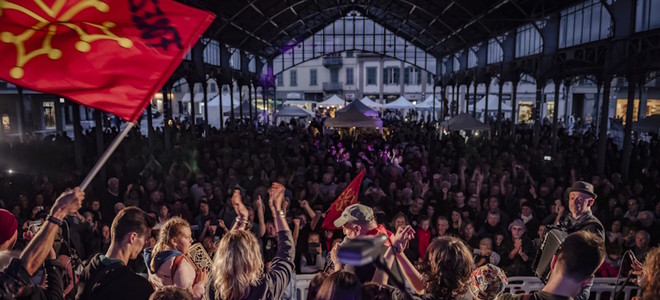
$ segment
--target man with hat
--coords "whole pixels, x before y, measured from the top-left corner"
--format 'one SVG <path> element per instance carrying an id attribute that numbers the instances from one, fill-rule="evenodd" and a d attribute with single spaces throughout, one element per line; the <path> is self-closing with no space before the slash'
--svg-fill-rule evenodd
<path id="1" fill-rule="evenodd" d="M 18 223 L 16 217 L 10 212 L 4 209 L 0 209 L 0 251 L 8 250 L 12 250 L 17 240 L 17 235 Z"/>
<path id="2" fill-rule="evenodd" d="M 576 181 L 573 186 L 567 189 L 569 208 L 570 212 L 561 224 L 569 234 L 581 231 L 585 231 L 593 233 L 602 239 L 601 242 L 604 243 L 605 235 L 604 225 L 593 215 L 591 208 L 594 204 L 597 196 L 594 192 L 594 188 L 592 184 L 582 181 Z M 581 290 L 575 298 L 577 300 L 585 300 L 589 298 L 591 287 L 591 281 L 583 286 Z"/>
<path id="3" fill-rule="evenodd" d="M 378 224 L 375 219 L 373 209 L 360 203 L 346 207 L 339 218 L 334 221 L 335 227 L 342 228 L 343 232 L 347 239 L 353 239 L 360 236 L 369 236 L 388 235 L 388 240 L 384 243 L 388 248 L 390 245 L 390 241 L 393 237 L 393 233 L 387 230 L 382 224 Z M 344 266 L 344 270 L 355 273 L 362 283 L 370 282 L 376 270 L 373 264 L 361 267 L 356 267 Z M 398 280 L 402 280 L 403 276 L 396 263 L 392 270 Z M 340 270 L 341 266 L 336 265 L 334 270 Z M 383 249 L 383 256 L 387 249 Z M 332 251 L 338 251 L 334 247 Z"/>
<path id="4" fill-rule="evenodd" d="M 576 181 L 573 186 L 567 189 L 570 214 L 560 223 L 567 229 L 568 234 L 581 230 L 583 230 L 598 234 L 601 238 L 605 239 L 605 231 L 602 224 L 592 213 L 591 208 L 594 204 L 597 196 L 594 192 L 594 188 L 592 184 L 582 181 Z"/>

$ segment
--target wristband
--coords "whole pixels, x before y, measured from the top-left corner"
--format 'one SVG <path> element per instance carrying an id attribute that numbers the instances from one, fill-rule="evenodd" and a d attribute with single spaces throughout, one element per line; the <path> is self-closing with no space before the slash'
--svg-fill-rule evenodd
<path id="1" fill-rule="evenodd" d="M 248 220 L 245 220 L 239 217 L 238 216 L 235 220 L 236 222 L 244 224 L 248 224 L 249 223 Z"/>
<path id="2" fill-rule="evenodd" d="M 55 224 L 59 226 L 62 226 L 63 222 L 62 220 L 58 219 L 55 217 L 51 215 L 50 214 L 47 218 L 47 221 Z"/>
<path id="3" fill-rule="evenodd" d="M 286 217 L 286 213 L 282 210 L 278 210 L 280 211 L 277 211 L 275 216 Z"/>

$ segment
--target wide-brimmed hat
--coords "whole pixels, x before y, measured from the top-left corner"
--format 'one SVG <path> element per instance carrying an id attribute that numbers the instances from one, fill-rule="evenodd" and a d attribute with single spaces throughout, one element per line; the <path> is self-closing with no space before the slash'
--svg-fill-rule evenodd
<path id="1" fill-rule="evenodd" d="M 594 193 L 594 189 L 593 185 L 587 182 L 581 181 L 576 181 L 571 187 L 566 190 L 566 194 L 570 194 L 570 192 L 579 192 L 583 193 L 588 194 L 594 199 L 596 199 L 597 197 L 598 196 Z"/>

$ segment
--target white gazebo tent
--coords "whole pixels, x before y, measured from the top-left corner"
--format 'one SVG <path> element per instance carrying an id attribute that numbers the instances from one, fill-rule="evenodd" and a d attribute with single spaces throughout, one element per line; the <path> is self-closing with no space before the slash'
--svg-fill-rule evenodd
<path id="1" fill-rule="evenodd" d="M 479 119 L 482 119 L 485 110 L 486 98 L 488 102 L 488 113 L 490 114 L 494 113 L 496 114 L 498 110 L 498 102 L 501 100 L 495 95 L 487 95 L 476 103 L 477 112 Z M 508 104 L 502 102 L 501 106 L 501 110 L 505 118 L 509 116 L 512 111 L 512 107 Z"/>
<path id="2" fill-rule="evenodd" d="M 368 107 L 368 106 L 357 100 L 355 100 L 345 107 L 337 111 L 336 114 L 340 114 L 344 113 L 354 106 L 363 114 L 366 116 L 371 117 L 378 117 L 378 112 Z"/>
<path id="3" fill-rule="evenodd" d="M 223 114 L 228 117 L 227 113 L 231 111 L 231 99 L 229 94 L 223 94 L 225 93 L 214 96 L 211 100 L 208 101 L 208 118 L 209 116 L 208 124 L 215 126 L 219 125 L 220 119 L 220 110 L 219 105 L 222 104 Z M 236 96 L 234 98 L 234 106 L 235 114 L 241 114 L 238 111 L 238 107 L 240 107 L 240 98 Z M 223 120 L 224 123 L 224 117 Z"/>
<path id="4" fill-rule="evenodd" d="M 368 117 L 361 113 L 356 106 L 350 106 L 348 110 L 345 112 L 336 116 L 335 118 L 326 119 L 324 123 L 324 127 L 329 128 L 350 128 L 354 127 L 359 128 L 382 128 L 382 120 L 378 118 L 374 118 Z"/>
<path id="5" fill-rule="evenodd" d="M 345 106 L 345 100 L 336 95 L 333 95 L 328 99 L 317 104 L 317 106 L 322 107 L 330 107 L 334 106 L 337 107 L 341 107 Z"/>
<path id="6" fill-rule="evenodd" d="M 404 97 L 402 96 L 401 96 L 393 102 L 383 105 L 383 108 L 390 109 L 414 109 L 415 105 L 413 104 Z"/>
<path id="7" fill-rule="evenodd" d="M 372 109 L 374 109 L 374 110 L 383 108 L 383 104 L 381 104 L 372 100 L 368 97 L 365 96 L 365 97 L 360 100 L 359 101 L 363 104 Z"/>
<path id="8" fill-rule="evenodd" d="M 430 95 L 424 101 L 420 103 L 415 106 L 416 109 L 429 110 L 433 110 L 434 108 L 434 100 L 432 95 Z M 441 110 L 442 106 L 442 102 L 437 99 L 435 99 L 435 110 Z"/>

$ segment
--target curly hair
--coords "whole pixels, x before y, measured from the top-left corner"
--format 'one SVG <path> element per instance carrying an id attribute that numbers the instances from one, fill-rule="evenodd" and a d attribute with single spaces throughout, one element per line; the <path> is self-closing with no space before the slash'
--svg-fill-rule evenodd
<path id="1" fill-rule="evenodd" d="M 212 273 L 214 280 L 214 287 L 217 292 L 216 299 L 236 300 L 244 298 L 250 286 L 255 286 L 262 277 L 264 269 L 264 264 L 259 245 L 255 236 L 250 232 L 243 230 L 237 230 L 226 233 L 220 241 L 214 256 L 212 269 Z"/>
<path id="2" fill-rule="evenodd" d="M 645 261 L 643 265 L 644 283 L 643 289 L 642 300 L 660 299 L 660 282 L 656 279 L 660 278 L 660 247 L 655 247 L 648 252 L 646 256 Z"/>
<path id="3" fill-rule="evenodd" d="M 470 275 L 472 270 L 473 260 L 472 254 L 463 241 L 458 238 L 450 236 L 434 239 L 428 248 L 426 257 L 423 264 L 423 272 L 426 278 L 426 293 L 435 295 L 442 299 L 452 299 L 467 292 Z"/>

